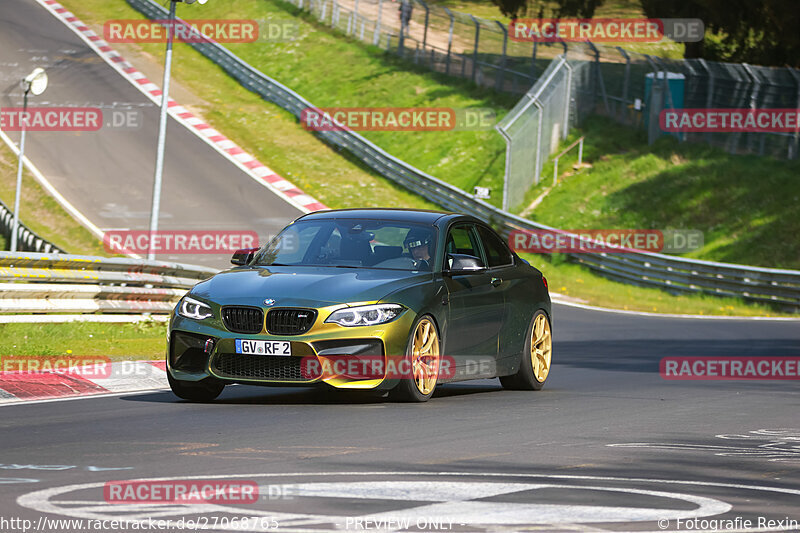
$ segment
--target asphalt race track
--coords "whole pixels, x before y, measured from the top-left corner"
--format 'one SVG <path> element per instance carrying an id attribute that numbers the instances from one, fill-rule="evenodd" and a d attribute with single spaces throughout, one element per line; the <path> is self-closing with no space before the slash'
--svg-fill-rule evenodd
<path id="1" fill-rule="evenodd" d="M 32 0 L 3 0 L 0 24 L 0 107 L 22 107 L 22 94 L 19 81 L 36 66 L 45 67 L 51 84 L 42 96 L 31 98 L 29 106 L 66 107 L 99 107 L 110 113 L 114 109 L 141 113 L 139 127 L 104 128 L 96 132 L 31 132 L 27 139 L 26 154 L 65 198 L 102 230 L 115 229 L 143 230 L 149 228 L 159 111 L 155 105 L 105 62 L 65 25 Z M 302 213 L 245 174 L 186 128 L 170 118 L 167 133 L 167 145 L 159 229 L 165 230 L 255 230 L 262 239 L 276 232 Z M 156 258 L 225 268 L 229 255 L 161 255 Z M 9 136 L 18 143 L 19 133 L 9 131 Z"/>
<path id="2" fill-rule="evenodd" d="M 800 392 L 795 381 L 666 381 L 657 373 L 661 356 L 744 355 L 783 356 L 800 354 L 800 327 L 794 322 L 670 319 L 595 312 L 556 305 L 553 371 L 543 392 L 504 392 L 496 379 L 443 385 L 428 404 L 395 404 L 381 398 L 303 389 L 230 386 L 214 404 L 188 404 L 165 392 L 1 407 L 3 473 L 0 480 L 0 516 L 38 521 L 40 517 L 161 519 L 174 521 L 197 519 L 222 531 L 232 517 L 250 517 L 249 531 L 348 531 L 396 529 L 410 519 L 410 529 L 468 531 L 647 531 L 672 530 L 688 530 L 685 520 L 750 520 L 752 525 L 737 530 L 759 532 L 758 521 L 775 520 L 772 531 L 788 530 L 785 519 L 800 520 Z M 258 502 L 249 504 L 121 506 L 105 502 L 103 488 L 106 481 L 154 478 L 189 478 L 252 481 L 260 486 Z M 356 518 L 391 522 L 356 522 Z"/>
<path id="3" fill-rule="evenodd" d="M 591 311 L 555 304 L 553 366 L 546 388 L 540 392 L 503 391 L 496 379 L 442 385 L 427 404 L 397 404 L 378 397 L 313 389 L 229 387 L 214 404 L 187 404 L 166 391 L 0 406 L 0 532 L 155 531 L 490 531 L 590 532 L 595 531 L 790 531 L 800 529 L 800 391 L 797 380 L 749 381 L 671 381 L 659 376 L 659 361 L 667 356 L 800 356 L 800 322 L 788 321 L 675 319 Z M 3 18 L 0 22 L 0 106 L 18 106 L 21 99 L 18 80 L 36 64 L 46 66 L 52 84 L 38 105 L 118 107 L 142 110 L 142 128 L 91 133 L 38 133 L 30 136 L 27 154 L 68 200 L 101 228 L 147 229 L 158 110 L 138 91 L 97 57 L 79 38 L 32 0 L 2 0 Z M 255 229 L 262 237 L 276 231 L 300 212 L 248 177 L 186 129 L 170 121 L 161 229 Z M 254 482 L 259 488 L 256 502 L 110 504 L 106 482 L 151 478 L 179 482 Z M 224 267 L 224 256 L 161 257 Z M 126 520 L 125 527 L 109 525 L 111 520 Z M 84 523 L 54 522 L 71 517 Z"/>

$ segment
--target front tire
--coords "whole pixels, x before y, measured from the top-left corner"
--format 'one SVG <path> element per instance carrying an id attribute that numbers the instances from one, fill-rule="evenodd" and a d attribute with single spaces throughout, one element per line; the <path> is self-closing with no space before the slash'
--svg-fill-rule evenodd
<path id="1" fill-rule="evenodd" d="M 167 370 L 168 382 L 173 393 L 180 398 L 195 402 L 210 402 L 217 398 L 221 393 L 226 385 L 212 378 L 208 378 L 195 382 L 186 381 L 174 379 Z"/>
<path id="2" fill-rule="evenodd" d="M 420 318 L 412 329 L 403 363 L 405 368 L 399 384 L 391 391 L 390 396 L 393 400 L 407 402 L 425 402 L 432 396 L 437 383 L 440 366 L 440 341 L 436 325 L 430 316 L 426 315 Z"/>
<path id="3" fill-rule="evenodd" d="M 513 375 L 500 377 L 500 382 L 504 388 L 514 390 L 541 390 L 549 374 L 552 358 L 552 337 L 550 321 L 545 312 L 541 309 L 536 312 L 528 329 L 524 351 L 521 358 L 520 367 L 517 373 Z"/>

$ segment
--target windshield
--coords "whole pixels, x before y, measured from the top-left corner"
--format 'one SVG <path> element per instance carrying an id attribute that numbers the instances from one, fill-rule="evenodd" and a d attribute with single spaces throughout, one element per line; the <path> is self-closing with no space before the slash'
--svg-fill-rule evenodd
<path id="1" fill-rule="evenodd" d="M 420 271 L 431 271 L 437 231 L 433 226 L 396 221 L 353 219 L 321 219 L 296 222 L 286 228 L 266 245 L 256 256 L 253 265 L 276 266 L 330 266 L 346 268 L 369 268 Z"/>

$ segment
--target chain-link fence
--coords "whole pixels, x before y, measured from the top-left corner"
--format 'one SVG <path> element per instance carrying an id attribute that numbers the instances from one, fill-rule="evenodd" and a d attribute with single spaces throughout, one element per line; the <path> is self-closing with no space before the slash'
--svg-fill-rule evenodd
<path id="1" fill-rule="evenodd" d="M 566 136 L 576 117 L 575 103 L 581 99 L 575 95 L 575 70 L 563 55 L 552 62 L 532 88 L 516 105 L 496 127 L 506 141 L 506 158 L 503 200 L 503 209 L 508 210 L 521 201 L 530 187 L 539 181 L 544 162 Z M 583 70 L 587 66 L 584 62 L 578 69 Z M 582 80 L 583 76 L 576 78 Z"/>
<path id="2" fill-rule="evenodd" d="M 659 129 L 658 114 L 662 109 L 800 109 L 800 73 L 797 69 L 714 62 L 701 59 L 669 59 L 628 51 L 619 47 L 600 47 L 588 44 L 571 44 L 568 54 L 571 58 L 574 48 L 587 47 L 596 55 L 594 59 L 600 74 L 597 78 L 596 96 L 601 98 L 601 106 L 596 111 L 614 118 L 623 123 L 646 129 L 651 142 L 665 133 Z M 798 156 L 798 133 L 766 132 L 745 132 L 671 133 L 682 141 L 704 142 L 720 147 L 733 154 L 754 154 L 791 159 Z"/>
<path id="3" fill-rule="evenodd" d="M 673 135 L 682 141 L 703 142 L 720 147 L 733 154 L 755 154 L 791 159 L 798 156 L 798 133 L 754 132 L 665 133 L 660 129 L 659 112 L 666 109 L 800 109 L 800 75 L 793 69 L 710 62 L 701 59 L 671 60 L 627 51 L 621 48 L 598 47 L 589 43 L 571 46 L 561 59 L 554 60 L 539 80 L 497 127 L 507 142 L 504 209 L 511 208 L 522 199 L 530 186 L 538 182 L 543 164 L 556 149 L 557 129 L 564 138 L 569 129 L 590 113 L 603 114 L 623 123 L 646 130 L 651 143 L 662 135 Z M 568 100 L 547 96 L 568 91 Z M 571 73 L 571 84 L 565 86 L 566 72 Z M 571 119 L 558 120 L 568 109 Z"/>
<path id="4" fill-rule="evenodd" d="M 507 25 L 451 10 L 445 7 L 430 5 L 421 0 L 288 0 L 301 8 L 309 11 L 322 22 L 360 40 L 379 46 L 438 72 L 469 79 L 482 86 L 493 87 L 501 91 L 522 94 L 526 92 L 555 57 L 564 52 L 566 46 L 555 43 L 528 43 L 515 41 L 509 38 Z"/>
<path id="5" fill-rule="evenodd" d="M 646 129 L 651 141 L 665 134 L 658 129 L 657 112 L 665 108 L 800 108 L 800 71 L 793 69 L 721 63 L 699 59 L 673 60 L 590 43 L 559 43 L 523 42 L 510 38 L 508 25 L 429 4 L 422 0 L 288 0 L 299 7 L 310 11 L 322 22 L 363 41 L 379 46 L 438 72 L 469 79 L 479 85 L 516 94 L 526 94 L 556 57 L 565 53 L 573 66 L 575 61 L 588 63 L 593 66 L 584 73 L 588 80 L 578 88 L 586 97 L 582 104 L 588 111 L 606 115 L 626 124 Z M 736 154 L 752 153 L 792 159 L 798 156 L 798 133 L 759 132 L 755 133 L 674 133 L 680 140 L 706 142 Z"/>

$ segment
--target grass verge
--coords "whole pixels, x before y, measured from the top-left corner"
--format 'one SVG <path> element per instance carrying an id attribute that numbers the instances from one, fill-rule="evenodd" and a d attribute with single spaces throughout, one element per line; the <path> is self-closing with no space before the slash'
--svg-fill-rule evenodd
<path id="1" fill-rule="evenodd" d="M 452 10 L 471 14 L 478 17 L 490 20 L 496 20 L 506 24 L 510 24 L 510 19 L 502 14 L 497 6 L 491 2 L 483 0 L 427 0 L 427 4 L 446 7 Z M 683 58 L 684 44 L 676 42 L 666 41 L 657 43 L 644 43 L 630 42 L 608 43 L 609 48 L 618 45 L 630 51 L 675 59 Z M 594 11 L 594 18 L 646 18 L 639 0 L 607 0 Z M 521 18 L 538 18 L 538 10 L 542 7 L 545 18 L 550 18 L 558 7 L 556 2 L 540 2 L 535 2 L 535 14 L 522 14 Z"/>
<path id="2" fill-rule="evenodd" d="M 188 107 L 200 114 L 211 124 L 278 173 L 330 207 L 349 207 L 355 204 L 371 207 L 401 205 L 420 208 L 435 208 L 435 205 L 373 173 L 356 159 L 343 154 L 321 142 L 310 132 L 303 129 L 294 116 L 242 87 L 218 67 L 187 45 L 178 43 L 175 48 L 175 62 L 173 66 L 173 79 L 182 88 L 196 96 Z M 114 19 L 143 19 L 140 14 L 123 1 L 83 0 L 64 2 L 65 6 L 101 34 L 104 21 Z M 135 45 L 113 45 L 129 60 L 158 83 L 163 70 L 164 44 L 139 44 Z M 217 2 L 217 14 L 211 2 L 199 9 L 199 4 L 189 6 L 179 5 L 179 12 L 188 18 L 248 18 L 237 12 L 237 4 Z M 268 2 L 245 2 L 257 12 L 261 12 L 259 5 L 272 5 Z M 256 48 L 272 48 L 272 44 L 255 43 L 246 45 Z M 275 7 L 285 19 L 290 15 Z M 281 79 L 279 75 L 267 68 L 264 70 Z"/>
<path id="3" fill-rule="evenodd" d="M 582 266 L 566 262 L 559 256 L 551 257 L 540 255 L 522 253 L 521 256 L 543 272 L 548 281 L 550 291 L 564 295 L 577 303 L 601 307 L 653 313 L 722 316 L 797 317 L 797 314 L 782 312 L 765 305 L 749 303 L 733 298 L 722 298 L 710 295 L 686 294 L 673 295 L 661 290 L 620 283 L 594 274 Z"/>
<path id="4" fill-rule="evenodd" d="M 370 173 L 351 159 L 326 146 L 299 125 L 294 117 L 241 87 L 210 62 L 185 45 L 178 45 L 174 79 L 192 95 L 202 95 L 192 107 L 204 115 L 210 123 L 276 170 L 332 207 L 375 206 L 432 207 L 430 203 Z M 300 40 L 289 43 L 240 45 L 236 51 L 253 64 L 320 105 L 344 105 L 338 98 L 347 98 L 350 105 L 366 106 L 371 105 L 397 106 L 410 105 L 441 106 L 446 102 L 495 107 L 501 115 L 510 104 L 491 93 L 482 93 L 473 87 L 426 72 L 418 71 L 375 48 L 342 38 L 307 20 L 302 23 Z M 693 295 L 682 296 L 672 305 L 673 297 L 659 290 L 633 287 L 601 278 L 575 265 L 551 263 L 540 257 L 536 262 L 554 282 L 554 291 L 580 296 L 590 304 L 650 311 L 673 313 L 685 312 L 734 315 L 777 314 L 763 308 L 734 300 L 730 302 Z M 441 169 L 447 169 L 457 185 L 467 190 L 476 183 L 497 187 L 492 180 L 502 177 L 502 158 L 489 162 L 502 146 L 480 146 L 480 161 L 454 162 L 463 152 L 452 144 L 432 144 L 436 137 L 428 133 L 409 134 L 387 133 L 377 143 L 399 157 L 411 150 L 412 157 L 438 159 Z M 231 18 L 238 17 L 285 18 L 295 8 L 272 1 L 239 0 L 203 13 L 203 18 Z M 94 24 L 97 30 L 109 18 L 143 18 L 122 1 L 112 3 L 99 0 L 63 0 L 83 20 Z M 163 44 L 117 47 L 143 71 L 157 72 L 163 55 Z M 600 135 L 602 142 L 624 146 L 628 141 L 624 134 L 617 140 L 608 135 Z M 601 159 L 603 146 L 586 150 L 587 160 Z M 465 176 L 458 176 L 457 168 L 479 168 Z M 608 298 L 608 292 L 631 295 L 618 300 Z M 475 137 L 463 146 L 478 149 Z M 410 135 L 420 140 L 403 148 Z M 437 177 L 445 177 L 446 171 L 434 172 Z M 568 168 L 569 161 L 565 160 L 562 168 Z"/>
<path id="5" fill-rule="evenodd" d="M 71 253 L 93 255 L 108 256 L 103 247 L 102 243 L 77 221 L 61 208 L 57 201 L 44 190 L 26 170 L 23 174 L 22 195 L 20 202 L 20 220 L 30 229 L 46 240 Z M 0 199 L 12 210 L 16 193 L 16 178 L 18 159 L 4 142 L 0 142 Z M 9 245 L 0 235 L 0 249 L 7 250 Z"/>
<path id="6" fill-rule="evenodd" d="M 787 161 L 754 156 L 732 156 L 724 151 L 704 144 L 680 143 L 672 137 L 664 137 L 650 147 L 643 134 L 621 126 L 610 120 L 595 117 L 587 121 L 580 131 L 573 132 L 570 139 L 586 134 L 583 158 L 593 166 L 574 174 L 572 163 L 576 162 L 576 150 L 560 163 L 561 180 L 533 212 L 530 218 L 548 225 L 568 229 L 615 228 L 663 229 L 696 229 L 704 232 L 704 246 L 684 256 L 702 259 L 778 268 L 800 269 L 800 179 L 800 161 Z M 517 207 L 518 212 L 551 184 L 553 168 L 549 163 L 542 172 L 544 178 Z"/>
<path id="7" fill-rule="evenodd" d="M 162 359 L 164 355 L 167 323 L 152 321 L 143 321 L 136 323 L 124 323 L 120 324 L 79 322 L 52 324 L 0 324 L 0 355 L 49 356 L 106 356 L 114 360 L 141 360 Z"/>
<path id="8" fill-rule="evenodd" d="M 228 44 L 231 50 L 252 65 L 322 107 L 384 107 L 490 108 L 501 118 L 517 99 L 477 87 L 468 82 L 437 74 L 402 61 L 380 49 L 344 37 L 317 24 L 291 4 L 275 1 L 234 0 L 203 5 L 178 5 L 178 15 L 187 18 L 227 19 L 298 20 L 300 25 L 297 40 L 286 42 Z M 187 45 L 177 44 L 174 77 L 206 101 L 199 109 L 207 119 L 279 172 L 332 207 L 351 206 L 354 200 L 373 202 L 372 205 L 392 205 L 391 196 L 401 197 L 407 204 L 421 204 L 420 199 L 405 196 L 390 184 L 378 185 L 372 175 L 350 159 L 343 161 L 332 149 L 323 150 L 311 134 L 300 127 L 296 118 L 274 106 L 265 106 L 261 98 L 245 90 Z M 364 136 L 390 153 L 435 176 L 466 190 L 478 185 L 491 187 L 495 191 L 502 190 L 505 144 L 497 132 L 490 129 L 482 131 L 394 132 L 363 132 Z M 86 0 L 79 2 L 65 1 L 67 7 L 98 30 L 106 20 L 143 18 L 123 1 Z M 142 44 L 135 46 L 151 60 L 162 65 L 164 44 Z M 266 131 L 280 132 L 265 139 Z M 361 190 L 370 192 L 358 198 Z"/>

